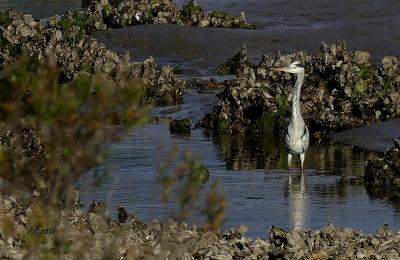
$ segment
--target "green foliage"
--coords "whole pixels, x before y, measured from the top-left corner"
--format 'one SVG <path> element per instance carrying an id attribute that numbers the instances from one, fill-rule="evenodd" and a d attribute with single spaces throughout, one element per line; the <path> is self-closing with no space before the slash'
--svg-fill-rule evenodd
<path id="1" fill-rule="evenodd" d="M 220 132 L 224 132 L 228 131 L 229 127 L 229 125 L 228 120 L 224 119 L 225 118 L 220 118 L 218 122 L 218 129 Z"/>
<path id="2" fill-rule="evenodd" d="M 229 62 L 218 65 L 217 70 L 217 74 L 221 76 L 233 74 L 235 74 L 235 70 L 234 72 L 231 71 L 231 67 L 230 64 L 227 63 Z"/>
<path id="3" fill-rule="evenodd" d="M 378 93 L 379 97 L 383 98 L 384 97 L 389 93 L 390 93 L 390 92 L 394 87 L 395 86 L 393 80 L 388 80 L 384 82 L 382 90 L 378 91 Z"/>
<path id="4" fill-rule="evenodd" d="M 224 220 L 224 214 L 227 206 L 225 197 L 221 195 L 221 194 L 218 190 L 218 182 L 214 182 L 208 194 L 203 211 L 207 217 L 208 222 L 206 226 L 206 228 L 212 230 L 216 230 L 220 227 Z"/>
<path id="5" fill-rule="evenodd" d="M 2 30 L 0 27 L 0 51 L 3 52 L 8 52 L 9 55 L 13 57 L 16 56 L 21 53 L 24 49 L 24 47 L 20 44 L 13 44 L 3 38 L 2 34 Z M 1 59 L 0 57 L 0 62 L 4 62 Z"/>
<path id="6" fill-rule="evenodd" d="M 235 18 L 235 17 L 232 13 L 221 11 L 213 11 L 210 13 L 210 17 L 213 18 L 213 17 L 216 18 L 224 19 L 225 21 L 225 19 L 229 20 Z"/>
<path id="7" fill-rule="evenodd" d="M 359 75 L 363 80 L 364 78 L 364 80 L 373 78 L 374 74 L 373 69 L 371 66 L 367 65 L 362 65 L 360 68 Z"/>
<path id="8" fill-rule="evenodd" d="M 243 45 L 240 50 L 236 55 L 231 58 L 228 59 L 225 63 L 218 65 L 217 70 L 217 74 L 220 75 L 225 75 L 236 74 L 241 65 L 247 64 L 248 66 L 247 53 L 247 49 L 245 45 Z"/>
<path id="9" fill-rule="evenodd" d="M 158 4 L 162 2 L 161 0 L 151 0 L 151 5 L 153 6 Z"/>
<path id="10" fill-rule="evenodd" d="M 358 80 L 354 86 L 353 92 L 352 94 L 352 98 L 361 98 L 368 97 L 372 94 L 373 94 L 371 89 L 368 88 L 368 81 L 364 80 Z M 378 94 L 379 96 L 379 93 Z"/>
<path id="11" fill-rule="evenodd" d="M 287 95 L 282 93 L 283 94 L 277 94 L 275 97 L 275 103 L 277 107 L 277 116 L 281 116 L 285 115 L 289 108 L 288 97 Z"/>
<path id="12" fill-rule="evenodd" d="M 60 20 L 59 24 L 61 27 L 63 32 L 63 36 L 65 40 L 74 40 L 72 39 L 78 40 L 82 39 L 86 34 L 88 34 L 95 29 L 95 18 L 88 12 L 84 12 L 75 11 L 71 15 L 65 16 Z M 74 29 L 75 26 L 79 28 L 75 33 Z"/>
<path id="13" fill-rule="evenodd" d="M 9 26 L 12 22 L 12 20 L 9 15 L 9 11 L 7 10 L 0 10 L 0 25 L 5 27 Z"/>
<path id="14" fill-rule="evenodd" d="M 2 137 L 3 148 L 0 154 L 0 176 L 22 185 L 29 190 L 38 189 L 55 196 L 65 195 L 73 181 L 89 168 L 99 163 L 105 151 L 105 145 L 117 138 L 120 128 L 111 127 L 117 125 L 128 125 L 141 122 L 146 111 L 143 105 L 143 87 L 141 82 L 131 80 L 126 72 L 122 71 L 112 80 L 103 75 L 98 74 L 92 75 L 85 72 L 79 73 L 74 81 L 61 84 L 61 75 L 55 61 L 51 58 L 44 63 L 35 58 L 30 58 L 23 56 L 17 61 L 7 65 L 0 79 L 0 133 Z"/>
<path id="15" fill-rule="evenodd" d="M 191 20 L 192 15 L 196 15 L 197 16 L 203 13 L 203 11 L 201 7 L 196 4 L 195 5 L 195 1 L 190 1 L 185 5 L 183 6 L 180 12 L 180 18 L 185 22 L 190 22 Z"/>
<path id="16" fill-rule="evenodd" d="M 112 12 L 112 8 L 110 4 L 107 4 L 103 6 L 103 8 L 102 13 L 104 17 L 106 17 L 110 16 L 111 12 Z"/>
<path id="17" fill-rule="evenodd" d="M 175 191 L 174 198 L 178 206 L 179 210 L 174 216 L 180 221 L 185 221 L 193 210 L 198 207 L 201 194 L 209 177 L 209 173 L 207 168 L 197 160 L 195 159 L 190 151 L 186 151 L 183 156 L 183 160 L 177 166 L 173 171 L 169 171 L 165 166 L 161 166 L 159 170 L 159 174 L 163 190 L 162 198 L 166 202 L 170 200 L 172 191 Z M 207 227 L 214 229 L 218 228 L 222 221 L 225 208 L 225 199 L 218 191 L 218 183 L 214 182 L 203 207 L 203 214 L 206 214 L 209 221 Z M 175 159 L 177 150 L 175 153 L 171 153 L 171 161 Z"/>
<path id="18" fill-rule="evenodd" d="M 287 148 L 285 146 L 284 142 L 280 142 L 278 145 L 278 149 L 279 155 L 277 159 L 277 168 L 282 169 L 287 169 L 288 167 L 287 152 Z"/>
<path id="19" fill-rule="evenodd" d="M 365 93 L 366 89 L 365 82 L 361 80 L 359 81 L 357 81 L 355 85 L 354 89 L 356 92 L 357 93 L 363 95 Z"/>
<path id="20" fill-rule="evenodd" d="M 324 95 L 329 95 L 328 83 L 326 80 L 322 79 L 319 82 L 319 88 L 320 86 L 323 90 Z"/>
<path id="21" fill-rule="evenodd" d="M 260 88 L 264 91 L 267 91 L 268 89 L 267 84 L 263 82 L 260 84 Z"/>
<path id="22" fill-rule="evenodd" d="M 263 112 L 263 113 L 260 118 L 260 125 L 263 132 L 264 133 L 274 133 L 275 129 L 275 118 L 272 113 L 268 112 Z"/>

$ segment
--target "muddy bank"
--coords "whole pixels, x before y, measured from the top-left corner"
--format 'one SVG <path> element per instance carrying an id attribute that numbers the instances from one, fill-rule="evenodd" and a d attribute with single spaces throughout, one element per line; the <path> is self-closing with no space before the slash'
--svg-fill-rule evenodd
<path id="1" fill-rule="evenodd" d="M 333 137 L 334 140 L 348 144 L 354 145 L 360 148 L 365 149 L 370 151 L 383 152 L 387 149 L 393 145 L 392 139 L 400 135 L 400 119 L 398 118 L 387 121 L 374 124 L 367 126 L 362 127 L 348 130 L 334 134 Z"/>
<path id="2" fill-rule="evenodd" d="M 246 227 L 242 226 L 227 232 L 221 232 L 207 231 L 206 229 L 172 221 L 162 222 L 155 220 L 149 223 L 144 223 L 121 207 L 117 209 L 118 215 L 116 219 L 112 219 L 104 215 L 105 203 L 93 202 L 88 213 L 75 208 L 60 210 L 47 208 L 33 198 L 28 200 L 2 194 L 0 198 L 1 223 L 0 250 L 2 256 L 7 258 L 40 257 L 74 257 L 78 255 L 92 259 L 106 257 L 112 259 L 125 259 L 145 257 L 151 259 L 167 258 L 182 259 L 236 259 L 240 258 L 261 259 L 274 259 L 278 258 L 289 259 L 350 259 L 357 258 L 380 259 L 397 259 L 400 253 L 398 246 L 400 242 L 400 235 L 391 230 L 388 226 L 382 226 L 375 234 L 371 235 L 349 229 L 341 228 L 329 225 L 319 230 L 293 230 L 287 231 L 274 227 L 265 230 L 266 236 L 269 232 L 269 238 L 261 238 L 254 240 L 246 237 Z M 46 210 L 39 215 L 38 209 Z"/>
<path id="3" fill-rule="evenodd" d="M 5 0 L 0 2 L 0 9 L 5 9 L 10 8 L 19 12 L 31 14 L 35 19 L 44 19 L 53 16 L 57 14 L 61 14 L 70 11 L 81 10 L 81 0 L 65 0 L 61 1 L 47 0 Z"/>
<path id="4" fill-rule="evenodd" d="M 304 118 L 314 138 L 320 139 L 335 132 L 397 117 L 400 113 L 400 96 L 398 91 L 400 86 L 399 67 L 399 58 L 390 56 L 382 58 L 382 65 L 378 67 L 373 66 L 369 60 L 369 53 L 361 51 L 348 51 L 345 42 L 336 42 L 329 45 L 322 43 L 319 53 L 309 55 L 303 52 L 299 52 L 289 55 L 263 56 L 262 60 L 256 65 L 249 63 L 247 56 L 247 51 L 245 47 L 232 59 L 219 67 L 219 71 L 229 73 L 236 71 L 237 79 L 226 83 L 224 91 L 218 95 L 219 101 L 212 113 L 204 118 L 200 125 L 219 131 L 260 133 L 269 129 L 283 130 L 290 113 L 290 103 L 295 77 L 290 75 L 273 72 L 270 68 L 287 66 L 294 61 L 300 61 L 305 67 L 306 75 L 302 90 L 301 104 Z"/>
<path id="5" fill-rule="evenodd" d="M 243 43 L 247 45 L 249 60 L 257 63 L 262 54 L 273 55 L 279 51 L 283 54 L 288 54 L 299 51 L 313 53 L 318 51 L 320 42 L 331 42 L 339 39 L 347 42 L 349 49 L 357 49 L 369 51 L 371 62 L 379 65 L 383 56 L 388 55 L 400 55 L 399 45 L 400 41 L 400 24 L 396 10 L 400 10 L 400 3 L 395 1 L 387 1 L 383 3 L 373 0 L 367 2 L 359 1 L 338 4 L 328 0 L 299 2 L 270 0 L 257 0 L 249 1 L 227 0 L 218 1 L 198 0 L 199 5 L 208 11 L 217 10 L 222 10 L 237 14 L 244 11 L 249 21 L 254 22 L 257 26 L 257 30 L 233 30 L 221 28 L 208 28 L 181 26 L 170 24 L 164 24 L 137 26 L 96 33 L 95 37 L 102 40 L 111 49 L 124 51 L 129 50 L 135 56 L 145 57 L 152 55 L 159 64 L 179 64 L 188 75 L 208 76 L 216 74 L 215 68 L 238 51 Z M 176 2 L 183 5 L 186 1 L 181 0 Z"/>

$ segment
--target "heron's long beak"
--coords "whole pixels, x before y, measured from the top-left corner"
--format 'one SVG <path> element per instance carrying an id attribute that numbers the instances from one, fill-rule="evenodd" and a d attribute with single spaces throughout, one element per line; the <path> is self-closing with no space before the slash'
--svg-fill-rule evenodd
<path id="1" fill-rule="evenodd" d="M 283 67 L 281 68 L 274 68 L 271 70 L 275 71 L 279 71 L 288 72 L 288 68 Z"/>

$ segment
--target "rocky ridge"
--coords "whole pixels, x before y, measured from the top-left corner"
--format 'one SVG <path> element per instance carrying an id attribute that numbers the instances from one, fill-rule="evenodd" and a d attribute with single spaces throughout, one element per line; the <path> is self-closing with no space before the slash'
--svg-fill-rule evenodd
<path id="1" fill-rule="evenodd" d="M 147 224 L 130 214 L 122 206 L 117 209 L 118 214 L 115 220 L 105 216 L 106 207 L 103 203 L 93 202 L 88 213 L 76 208 L 68 210 L 55 211 L 48 210 L 45 215 L 38 215 L 39 204 L 32 199 L 28 200 L 20 199 L 15 196 L 5 196 L 3 193 L 0 197 L 0 219 L 2 224 L 0 239 L 0 254 L 7 259 L 29 257 L 33 258 L 46 256 L 53 257 L 73 258 L 78 255 L 91 259 L 103 258 L 118 259 L 146 258 L 151 259 L 169 258 L 174 259 L 329 259 L 398 259 L 400 255 L 398 244 L 400 243 L 400 234 L 394 232 L 386 225 L 382 226 L 375 234 L 369 235 L 349 229 L 328 225 L 318 230 L 292 230 L 288 231 L 272 226 L 269 231 L 269 238 L 253 240 L 245 236 L 247 228 L 243 226 L 229 231 L 221 232 L 208 231 L 202 228 L 172 221 L 160 222 L 155 220 Z M 15 232 L 8 228 L 14 227 Z"/>
<path id="2" fill-rule="evenodd" d="M 247 51 L 245 47 L 233 58 L 219 67 L 219 71 L 236 72 L 236 79 L 225 83 L 224 91 L 218 95 L 219 101 L 211 114 L 206 116 L 198 125 L 218 131 L 239 132 L 243 133 L 247 131 L 261 132 L 267 128 L 282 130 L 287 123 L 290 112 L 290 103 L 295 77 L 287 73 L 272 72 L 271 68 L 287 66 L 294 61 L 300 61 L 305 68 L 306 74 L 302 90 L 301 102 L 303 115 L 314 138 L 319 139 L 334 132 L 393 118 L 400 115 L 400 59 L 396 57 L 383 57 L 382 66 L 378 68 L 374 67 L 369 61 L 369 53 L 361 51 L 348 51 L 345 42 L 339 41 L 328 45 L 322 42 L 319 53 L 309 55 L 303 52 L 299 52 L 289 55 L 263 56 L 258 65 L 250 64 L 247 60 Z"/>
<path id="3" fill-rule="evenodd" d="M 0 30 L 0 63 L 4 63 L 14 58 L 23 51 L 31 55 L 36 55 L 40 60 L 44 60 L 49 55 L 55 55 L 62 72 L 66 80 L 71 80 L 76 76 L 79 71 L 86 71 L 90 73 L 104 73 L 108 75 L 112 78 L 122 69 L 130 69 L 132 78 L 137 78 L 143 81 L 146 87 L 146 97 L 147 102 L 156 105 L 177 104 L 182 102 L 183 83 L 175 78 L 173 74 L 173 68 L 169 66 L 158 67 L 153 58 L 150 58 L 141 62 L 129 62 L 129 56 L 120 55 L 107 49 L 104 44 L 86 35 L 86 30 L 91 30 L 90 23 L 86 22 L 88 18 L 85 16 L 77 16 L 77 13 L 68 13 L 61 16 L 55 16 L 45 21 L 36 21 L 29 15 L 25 15 L 11 10 L 1 11 Z"/>
<path id="4" fill-rule="evenodd" d="M 388 196 L 395 199 L 400 199 L 400 138 L 393 139 L 394 146 L 386 150 L 383 156 L 373 156 L 367 161 L 365 177 L 365 182 L 369 191 L 380 197 L 386 197 Z"/>
<path id="5" fill-rule="evenodd" d="M 220 27 L 233 28 L 254 29 L 255 25 L 248 23 L 243 12 L 238 16 L 230 13 L 218 11 L 206 12 L 199 6 L 195 0 L 190 0 L 180 9 L 172 0 L 100 0 L 89 0 L 83 2 L 83 7 L 88 7 L 88 11 L 95 19 L 95 24 L 97 29 L 115 28 L 141 24 L 164 24 L 166 23 L 173 24 L 206 27 Z"/>

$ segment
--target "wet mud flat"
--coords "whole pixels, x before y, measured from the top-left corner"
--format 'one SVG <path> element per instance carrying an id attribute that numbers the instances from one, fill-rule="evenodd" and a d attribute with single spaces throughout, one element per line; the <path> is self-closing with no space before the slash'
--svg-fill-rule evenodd
<path id="1" fill-rule="evenodd" d="M 152 55 L 159 64 L 171 64 L 178 67 L 185 73 L 197 76 L 203 76 L 216 74 L 216 67 L 234 55 L 245 43 L 250 61 L 257 63 L 262 54 L 273 56 L 278 53 L 285 54 L 297 51 L 316 52 L 319 48 L 319 43 L 323 41 L 328 42 L 338 39 L 337 37 L 327 37 L 324 32 L 313 31 L 305 34 L 287 32 L 270 32 L 266 30 L 232 30 L 216 28 L 192 28 L 173 25 L 143 25 L 145 26 L 132 27 L 96 33 L 92 36 L 105 43 L 112 50 L 123 53 L 129 52 L 134 60 L 140 60 Z M 370 46 L 364 46 L 367 39 L 360 39 L 360 45 L 354 40 L 348 41 L 350 47 L 370 51 L 372 62 L 379 64 L 384 55 L 400 55 L 397 47 L 399 43 L 395 41 L 387 41 L 388 46 L 384 47 L 379 43 L 370 42 Z"/>
<path id="2" fill-rule="evenodd" d="M 44 18 L 48 18 L 55 15 L 64 13 L 68 11 L 81 10 L 81 0 L 2 0 L 0 3 L 0 9 L 4 9 L 11 8 L 17 11 L 30 14 L 35 18 L 40 19 Z"/>
<path id="3" fill-rule="evenodd" d="M 329 42 L 340 40 L 347 41 L 349 49 L 356 49 L 370 52 L 372 62 L 376 64 L 380 63 L 383 56 L 392 55 L 400 55 L 400 51 L 398 47 L 400 43 L 400 20 L 397 12 L 400 8 L 400 4 L 395 1 L 386 1 L 384 5 L 378 1 L 352 1 L 340 4 L 329 1 L 303 1 L 299 2 L 270 0 L 266 1 L 211 1 L 205 0 L 197 2 L 206 10 L 224 10 L 238 14 L 243 10 L 248 20 L 256 24 L 256 30 L 234 30 L 214 28 L 204 28 L 184 27 L 169 25 L 146 25 L 98 33 L 93 36 L 100 39 L 110 48 L 124 52 L 129 51 L 135 60 L 152 56 L 158 61 L 162 63 L 180 64 L 185 69 L 196 75 L 205 75 L 215 74 L 215 68 L 238 51 L 243 44 L 247 45 L 250 60 L 258 61 L 262 54 L 271 55 L 279 52 L 286 54 L 297 51 L 314 52 L 318 50 L 320 41 Z M 177 1 L 181 4 L 185 1 Z"/>
<path id="4" fill-rule="evenodd" d="M 400 119 L 394 119 L 389 121 L 378 123 L 372 125 L 349 130 L 334 134 L 333 137 L 336 140 L 345 143 L 354 145 L 367 150 L 379 152 L 383 152 L 390 147 L 394 146 L 392 139 L 396 138 L 400 136 Z"/>

